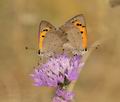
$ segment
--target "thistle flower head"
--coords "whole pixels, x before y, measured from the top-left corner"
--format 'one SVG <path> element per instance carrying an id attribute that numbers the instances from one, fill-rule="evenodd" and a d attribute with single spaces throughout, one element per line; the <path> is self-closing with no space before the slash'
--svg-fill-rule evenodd
<path id="1" fill-rule="evenodd" d="M 56 90 L 56 94 L 53 99 L 53 102 L 69 102 L 73 99 L 74 95 L 72 92 L 62 89 L 57 88 L 59 89 Z"/>
<path id="2" fill-rule="evenodd" d="M 42 66 L 38 66 L 38 68 L 36 68 L 33 74 L 31 74 L 32 77 L 34 81 L 34 85 L 37 86 L 43 86 L 58 87 L 58 86 L 62 87 L 68 85 L 72 81 L 77 79 L 79 74 L 78 71 L 79 73 L 78 69 L 79 70 L 82 68 L 83 64 L 83 62 L 81 60 L 81 56 L 77 55 L 76 55 L 73 57 L 69 57 L 65 55 L 60 55 L 56 57 L 54 57 L 49 59 L 47 63 L 43 64 Z"/>

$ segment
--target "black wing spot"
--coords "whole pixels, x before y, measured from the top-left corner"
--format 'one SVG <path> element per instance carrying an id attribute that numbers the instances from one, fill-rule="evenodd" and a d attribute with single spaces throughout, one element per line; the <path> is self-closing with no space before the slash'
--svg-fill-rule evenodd
<path id="1" fill-rule="evenodd" d="M 83 31 L 81 31 L 81 34 L 83 34 Z"/>
<path id="2" fill-rule="evenodd" d="M 42 37 L 45 37 L 43 34 Z"/>
<path id="3" fill-rule="evenodd" d="M 85 51 L 87 51 L 87 48 L 85 48 Z"/>
<path id="4" fill-rule="evenodd" d="M 39 49 L 38 52 L 39 56 L 41 53 Z"/>
<path id="5" fill-rule="evenodd" d="M 83 25 L 79 23 L 75 24 L 78 26 L 82 26 Z"/>
<path id="6" fill-rule="evenodd" d="M 48 31 L 48 29 L 44 29 L 43 31 Z"/>

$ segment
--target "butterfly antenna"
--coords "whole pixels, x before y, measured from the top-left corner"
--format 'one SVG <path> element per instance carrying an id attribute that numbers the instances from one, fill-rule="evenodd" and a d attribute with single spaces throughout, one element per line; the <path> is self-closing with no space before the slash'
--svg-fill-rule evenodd
<path id="1" fill-rule="evenodd" d="M 37 49 L 28 47 L 29 46 L 25 46 L 25 50 L 33 50 L 37 51 Z"/>

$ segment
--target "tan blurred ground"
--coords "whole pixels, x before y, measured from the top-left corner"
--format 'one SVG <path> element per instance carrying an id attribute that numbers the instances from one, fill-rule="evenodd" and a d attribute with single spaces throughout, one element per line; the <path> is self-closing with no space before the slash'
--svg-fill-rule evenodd
<path id="1" fill-rule="evenodd" d="M 120 7 L 118 6 L 110 9 L 109 0 L 33 0 L 0 0 L 0 102 L 50 102 L 52 96 L 54 92 L 48 88 L 37 88 L 33 86 L 29 76 L 33 69 L 33 66 L 36 65 L 38 58 L 35 51 L 25 51 L 24 47 L 27 45 L 33 47 L 37 48 L 37 35 L 38 27 L 40 20 L 45 19 L 49 21 L 55 25 L 55 26 L 59 26 L 65 22 L 69 18 L 77 14 L 82 13 L 85 15 L 86 19 L 90 43 L 96 40 L 104 37 L 108 39 L 99 49 L 93 52 L 87 61 L 85 66 L 81 73 L 81 74 L 74 91 L 76 92 L 75 102 L 120 102 L 120 44 Z"/>

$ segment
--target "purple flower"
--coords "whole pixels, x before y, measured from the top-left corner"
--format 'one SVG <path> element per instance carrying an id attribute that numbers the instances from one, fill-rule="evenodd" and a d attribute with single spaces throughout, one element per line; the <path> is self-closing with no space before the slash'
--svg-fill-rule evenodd
<path id="1" fill-rule="evenodd" d="M 82 68 L 83 64 L 83 62 L 81 60 L 81 56 L 77 55 L 73 56 L 74 57 L 69 57 L 65 55 L 60 55 L 56 57 L 54 57 L 49 59 L 47 63 L 43 64 L 42 66 L 38 66 L 37 70 L 36 68 L 33 74 L 31 74 L 32 77 L 34 81 L 34 85 L 39 86 L 46 86 L 55 87 L 60 86 L 58 87 L 63 87 L 70 84 L 70 82 L 77 79 L 79 74 L 78 71 L 79 73 L 78 69 L 79 70 Z"/>
<path id="2" fill-rule="evenodd" d="M 59 89 L 56 90 L 56 94 L 54 98 L 53 97 L 53 102 L 69 102 L 73 99 L 74 95 L 73 93 L 64 89 L 57 88 Z"/>
<path id="3" fill-rule="evenodd" d="M 57 96 L 53 98 L 53 102 L 69 102 Z"/>
<path id="4" fill-rule="evenodd" d="M 59 87 L 56 91 L 56 95 L 63 98 L 63 99 L 67 100 L 71 100 L 73 98 L 74 94 L 72 92 L 68 91 L 67 91 L 64 89 L 59 89 Z"/>

